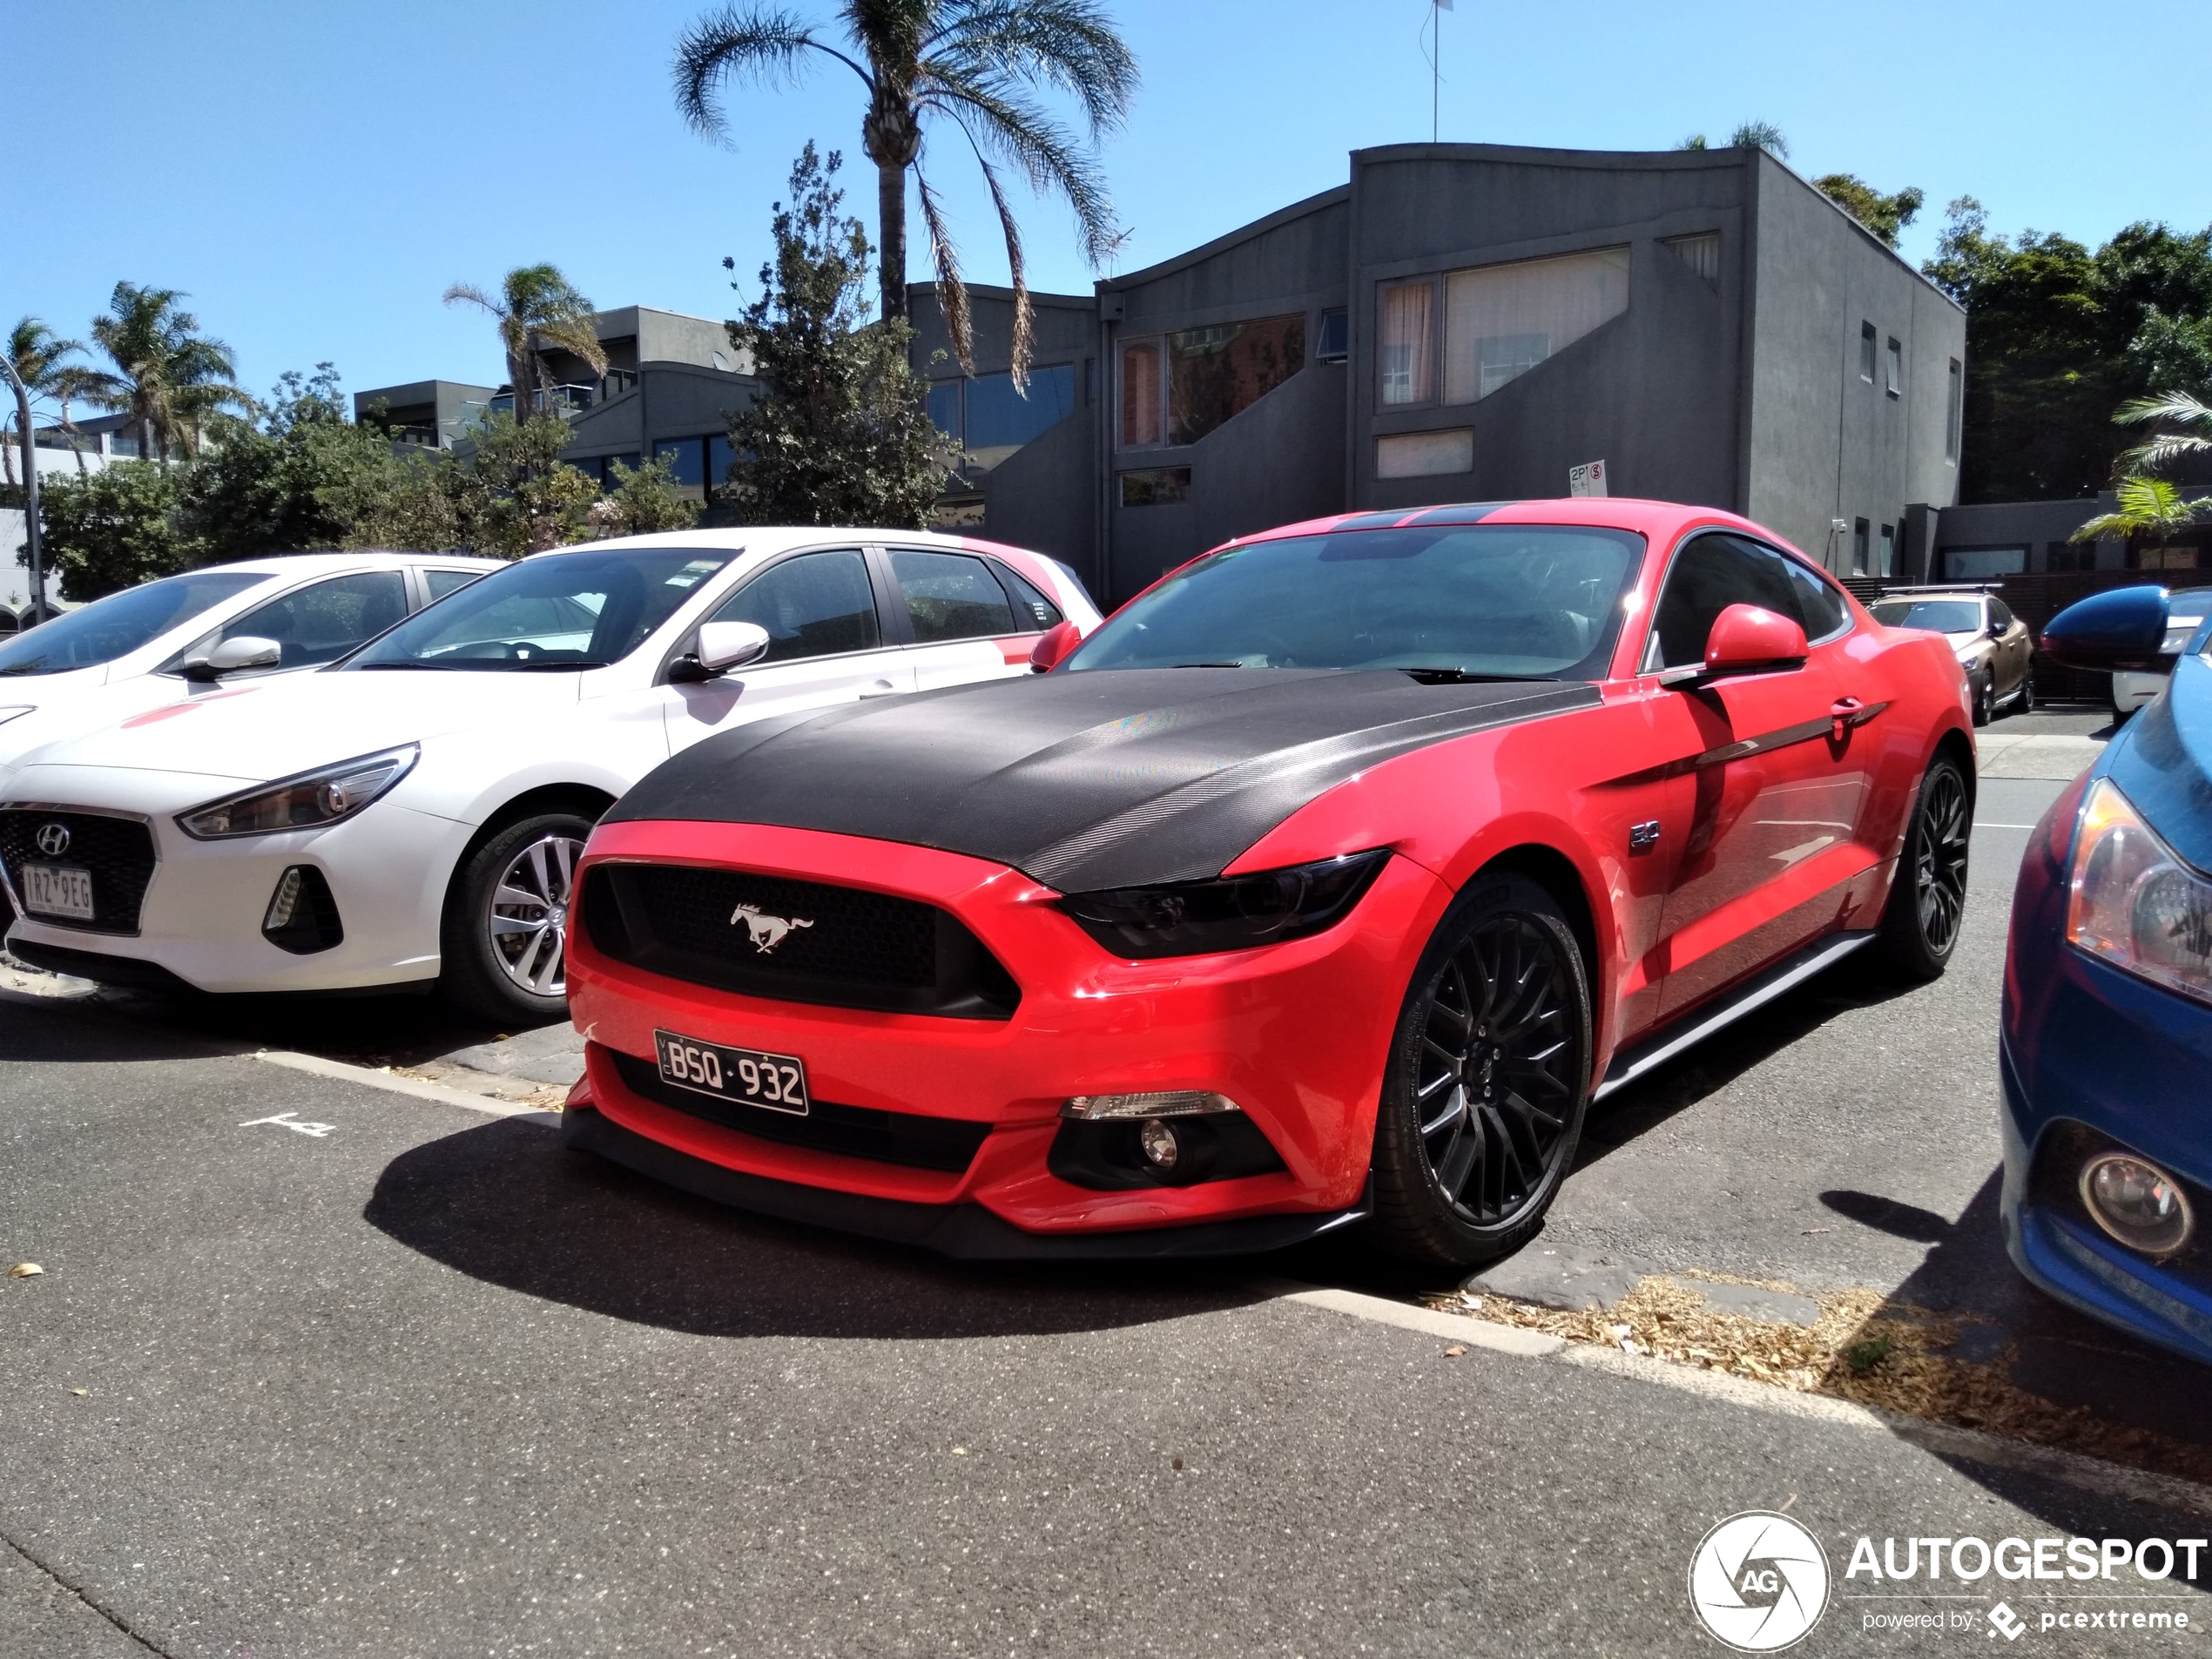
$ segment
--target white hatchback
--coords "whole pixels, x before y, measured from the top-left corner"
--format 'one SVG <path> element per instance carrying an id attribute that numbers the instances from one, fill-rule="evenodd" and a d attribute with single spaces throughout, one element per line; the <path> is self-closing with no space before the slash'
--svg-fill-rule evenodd
<path id="1" fill-rule="evenodd" d="M 500 562 L 450 555 L 358 552 L 285 555 L 202 568 L 113 593 L 0 642 L 0 777 L 34 749 L 150 709 L 258 677 L 328 664 L 426 605 L 500 566 Z"/>
<path id="2" fill-rule="evenodd" d="M 18 914 L 7 948 L 31 964 L 106 981 L 249 993 L 437 986 L 454 1001 L 498 1024 L 559 1017 L 565 997 L 563 932 L 575 861 L 597 816 L 644 772 L 690 743 L 743 723 L 876 697 L 1028 672 L 1037 637 L 1064 623 L 1087 633 L 1100 618 L 1072 571 L 1042 555 L 921 532 L 747 529 L 637 537 L 537 555 L 475 582 L 325 670 L 165 705 L 32 754 L 0 788 L 0 863 Z"/>

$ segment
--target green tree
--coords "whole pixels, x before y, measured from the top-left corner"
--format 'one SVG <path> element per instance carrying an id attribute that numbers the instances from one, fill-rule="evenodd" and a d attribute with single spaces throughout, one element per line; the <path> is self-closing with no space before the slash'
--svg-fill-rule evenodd
<path id="1" fill-rule="evenodd" d="M 35 401 L 51 401 L 58 406 L 60 428 L 71 436 L 77 432 L 70 413 L 71 401 L 82 400 L 96 378 L 85 365 L 68 361 L 85 351 L 81 342 L 60 338 L 40 319 L 25 315 L 10 329 L 5 346 L 8 360 Z M 20 484 L 17 455 L 18 408 L 14 400 L 0 388 L 0 441 L 3 441 L 4 480 L 10 486 Z M 80 454 L 78 462 L 80 472 L 85 469 Z"/>
<path id="2" fill-rule="evenodd" d="M 73 477 L 64 475 L 44 480 L 41 493 L 41 529 L 45 558 L 59 577 L 62 597 L 80 604 L 196 564 L 198 550 L 179 521 L 177 480 L 171 470 L 145 461 L 124 461 Z"/>
<path id="3" fill-rule="evenodd" d="M 1071 96 L 1080 106 L 1092 145 L 1123 122 L 1139 82 L 1135 59 L 1096 0 L 843 0 L 837 11 L 852 51 L 839 51 L 793 11 L 770 5 L 729 5 L 697 21 L 680 40 L 674 69 L 678 108 L 702 136 L 722 137 L 727 129 L 718 91 L 732 77 L 763 85 L 792 78 L 815 57 L 840 62 L 860 78 L 867 95 L 861 146 L 878 171 L 880 315 L 888 321 L 907 317 L 907 174 L 914 174 L 940 285 L 940 301 L 959 362 L 972 373 L 972 335 L 956 246 L 923 168 L 926 124 L 941 123 L 959 134 L 981 166 L 999 216 L 1015 289 L 1013 368 L 1018 388 L 1028 361 L 1032 320 L 1020 232 L 1001 185 L 1000 165 L 1022 172 L 1035 192 L 1061 196 L 1073 210 L 1083 253 L 1095 268 L 1120 244 L 1113 212 L 1096 155 L 1035 100 L 1047 90 Z"/>
<path id="4" fill-rule="evenodd" d="M 1738 124 L 1726 141 L 1726 147 L 1759 148 L 1786 160 L 1791 152 L 1785 135 L 1777 125 L 1764 120 L 1750 120 Z M 1698 132 L 1677 142 L 1674 148 L 1684 151 L 1703 151 L 1710 147 L 1706 135 Z"/>
<path id="5" fill-rule="evenodd" d="M 2078 543 L 2124 536 L 2133 548 L 2139 545 L 2162 546 L 2175 536 L 2199 527 L 2207 502 L 2185 499 L 2179 488 L 2168 480 L 2134 476 L 2121 480 L 2117 488 L 2117 511 L 2094 517 L 2074 532 L 2070 539 Z"/>
<path id="6" fill-rule="evenodd" d="M 2096 251 L 2062 235 L 2025 231 L 2014 238 L 1991 233 L 1980 203 L 1966 196 L 1951 202 L 1936 254 L 1922 269 L 1968 311 L 1963 500 L 1982 502 L 2087 496 L 2108 486 L 2129 442 L 2111 420 L 2116 406 L 2161 392 L 2195 389 L 2168 377 L 2188 380 L 2212 308 L 2212 233 L 2182 233 L 2148 223 L 2128 226 Z"/>
<path id="7" fill-rule="evenodd" d="M 226 343 L 200 335 L 197 318 L 178 307 L 183 293 L 119 281 L 112 291 L 108 314 L 92 320 L 91 334 L 114 368 L 86 376 L 83 388 L 87 401 L 114 413 L 128 413 L 136 427 L 141 458 L 168 460 L 172 447 L 189 457 L 198 453 L 204 428 L 227 410 L 250 415 L 254 405 L 236 385 L 234 354 Z"/>
<path id="8" fill-rule="evenodd" d="M 545 396 L 554 383 L 546 361 L 548 348 L 563 349 L 589 363 L 597 375 L 606 373 L 607 357 L 597 339 L 593 306 L 551 263 L 542 263 L 509 270 L 496 297 L 473 285 L 455 282 L 444 293 L 445 304 L 470 303 L 493 316 L 505 355 L 517 421 L 527 424 L 536 414 L 556 414 Z"/>
<path id="9" fill-rule="evenodd" d="M 1882 194 L 1852 173 L 1833 173 L 1814 179 L 1814 185 L 1847 212 L 1892 249 L 1897 246 L 1900 231 L 1915 219 L 1925 202 L 1925 192 L 1911 185 L 1892 195 Z"/>
<path id="10" fill-rule="evenodd" d="M 864 290 L 871 247 L 859 219 L 840 217 L 842 194 L 833 183 L 841 158 L 833 152 L 824 165 L 809 142 L 790 176 L 790 206 L 777 203 L 773 222 L 776 259 L 760 270 L 761 293 L 727 329 L 734 347 L 751 353 L 764 388 L 757 401 L 732 418 L 729 433 L 737 455 L 725 497 L 744 523 L 920 527 L 943 484 L 948 464 L 941 438 L 924 413 L 922 385 L 907 365 L 910 329 L 902 318 L 869 324 Z"/>
<path id="11" fill-rule="evenodd" d="M 603 538 L 643 535 L 691 529 L 698 522 L 700 507 L 679 495 L 672 463 L 665 457 L 656 457 L 634 469 L 617 462 L 612 467 L 614 489 L 589 508 L 586 519 L 595 537 Z"/>
<path id="12" fill-rule="evenodd" d="M 587 512 L 599 494 L 591 479 L 577 469 L 559 462 L 558 455 L 570 438 L 566 421 L 559 419 L 523 421 L 499 412 L 475 431 L 469 450 L 446 459 L 435 472 L 450 505 L 456 545 L 473 554 L 511 559 L 592 536 Z"/>

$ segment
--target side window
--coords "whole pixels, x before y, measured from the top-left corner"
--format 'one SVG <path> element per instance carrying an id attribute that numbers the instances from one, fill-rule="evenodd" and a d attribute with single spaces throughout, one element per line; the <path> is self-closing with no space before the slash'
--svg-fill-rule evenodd
<path id="1" fill-rule="evenodd" d="M 971 556 L 895 549 L 888 555 L 911 621 L 915 644 L 928 644 L 1020 632 L 1007 596 L 983 562 Z"/>
<path id="2" fill-rule="evenodd" d="M 1667 577 L 1656 618 L 1656 653 L 1647 652 L 1647 665 L 1655 653 L 1661 669 L 1702 665 L 1711 627 L 1722 611 L 1733 604 L 1750 604 L 1797 620 L 1802 617 L 1787 561 L 1777 553 L 1725 535 L 1707 535 L 1695 539 L 1677 553 Z"/>
<path id="3" fill-rule="evenodd" d="M 807 554 L 777 563 L 745 585 L 713 614 L 714 622 L 752 622 L 767 631 L 773 644 L 761 662 L 770 664 L 874 649 L 881 644 L 875 601 L 863 556 L 854 550 Z"/>
<path id="4" fill-rule="evenodd" d="M 1787 570 L 1797 593 L 1800 616 L 1809 641 L 1818 643 L 1844 631 L 1850 617 L 1842 595 L 1819 575 L 1797 562 L 1785 560 Z"/>
<path id="5" fill-rule="evenodd" d="M 406 617 L 408 612 L 404 579 L 396 570 L 340 577 L 304 587 L 233 619 L 210 646 L 220 640 L 249 636 L 272 639 L 282 647 L 281 667 L 287 669 L 329 662 Z"/>
<path id="6" fill-rule="evenodd" d="M 2009 630 L 2014 620 L 2013 615 L 2002 601 L 1992 597 L 1988 602 L 1991 624 L 1999 630 Z"/>
<path id="7" fill-rule="evenodd" d="M 434 602 L 479 578 L 488 573 L 478 570 L 426 568 L 421 572 L 430 601 Z"/>
<path id="8" fill-rule="evenodd" d="M 1014 603 L 1013 607 L 1019 631 L 1041 631 L 1050 628 L 1063 619 L 1062 611 L 1044 593 L 1003 563 L 994 563 L 992 567 Z"/>

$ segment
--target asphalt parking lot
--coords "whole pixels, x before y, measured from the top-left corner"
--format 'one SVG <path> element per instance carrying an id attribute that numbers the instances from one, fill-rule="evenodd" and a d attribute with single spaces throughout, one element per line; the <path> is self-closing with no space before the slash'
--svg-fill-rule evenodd
<path id="1" fill-rule="evenodd" d="M 47 1269 L 0 1288 L 0 1655 L 410 1653 L 1474 1652 L 1709 1650 L 1683 1605 L 1688 1551 L 1721 1514 L 1787 1505 L 1842 1555 L 1856 1533 L 2174 1534 L 2206 1529 L 2121 1484 L 2100 1490 L 1935 1451 L 1908 1436 L 1662 1387 L 1599 1366 L 1493 1352 L 1289 1300 L 1255 1274 L 1282 1271 L 1406 1295 L 1347 1252 L 1275 1263 L 1105 1270 L 961 1268 L 723 1211 L 564 1152 L 528 1107 L 565 1040 L 454 1028 L 423 1002 L 199 1007 L 35 994 L 0 989 L 0 1257 Z M 2020 1386 L 2182 1439 L 2204 1438 L 2204 1374 L 2063 1313 L 2020 1287 L 1995 1241 L 1993 1028 L 2006 902 L 2025 830 L 2062 786 L 2055 772 L 2098 722 L 2061 714 L 2000 723 L 1993 735 L 2073 742 L 1986 746 L 1967 934 L 1945 980 L 1901 996 L 1843 969 L 1605 1107 L 1548 1227 L 1511 1271 L 1530 1289 L 1624 1271 L 1699 1271 L 1961 1309 Z M 307 1049 L 497 1087 L 509 1117 L 262 1062 L 256 1049 Z M 1855 1616 L 1831 1613 L 1816 1651 L 1860 1639 Z M 1912 1652 L 1944 1640 L 1895 1632 L 1883 1645 Z"/>

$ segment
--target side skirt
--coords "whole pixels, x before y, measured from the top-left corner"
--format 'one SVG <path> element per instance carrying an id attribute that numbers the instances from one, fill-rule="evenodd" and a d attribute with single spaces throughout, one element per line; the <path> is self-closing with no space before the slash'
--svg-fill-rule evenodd
<path id="1" fill-rule="evenodd" d="M 1876 934 L 1870 930 L 1839 934 L 1819 940 L 1758 974 L 1718 1001 L 1690 1012 L 1686 1023 L 1658 1030 L 1618 1052 L 1592 1096 L 1594 1103 L 1636 1081 L 1728 1026 L 1786 994 L 1874 940 Z"/>

